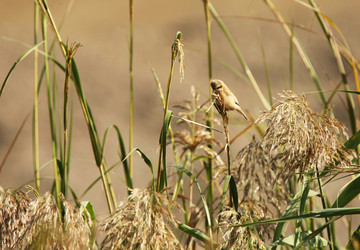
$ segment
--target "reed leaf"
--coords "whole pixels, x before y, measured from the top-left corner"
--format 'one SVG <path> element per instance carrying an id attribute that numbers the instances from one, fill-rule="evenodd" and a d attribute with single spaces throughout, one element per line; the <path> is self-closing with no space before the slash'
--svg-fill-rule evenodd
<path id="1" fill-rule="evenodd" d="M 195 184 L 200 194 L 201 200 L 202 200 L 206 216 L 206 219 L 209 226 L 209 231 L 210 237 L 212 240 L 212 231 L 211 226 L 212 228 L 211 219 L 211 218 L 208 206 L 205 198 L 199 183 L 194 175 L 188 170 L 182 166 L 178 165 L 169 165 L 169 167 L 174 167 L 176 168 L 190 177 Z"/>
<path id="2" fill-rule="evenodd" d="M 33 46 L 24 52 L 23 55 L 20 56 L 13 65 L 7 74 L 0 90 L 0 98 L 2 94 L 7 82 L 14 70 L 17 65 L 18 64 L 25 58 L 34 51 L 41 45 L 45 42 L 43 41 Z"/>

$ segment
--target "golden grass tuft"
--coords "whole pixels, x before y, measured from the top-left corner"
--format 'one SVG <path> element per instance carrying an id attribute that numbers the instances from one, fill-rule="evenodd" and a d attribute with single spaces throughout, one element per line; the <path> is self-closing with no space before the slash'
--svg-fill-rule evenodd
<path id="1" fill-rule="evenodd" d="M 55 199 L 50 193 L 46 193 L 46 194 L 31 202 L 28 213 L 28 220 L 27 229 L 23 237 L 21 245 L 26 247 L 28 249 L 88 249 L 90 237 L 90 230 L 82 215 L 76 210 L 66 201 L 62 199 L 63 213 L 63 223 L 61 221 Z"/>
<path id="2" fill-rule="evenodd" d="M 16 244 L 19 238 L 23 233 L 26 227 L 28 220 L 27 213 L 31 201 L 24 193 L 19 190 L 15 190 L 13 191 L 9 189 L 3 191 L 0 186 L 0 236 L 1 242 L 0 249 L 8 249 L 13 248 Z"/>
<path id="3" fill-rule="evenodd" d="M 280 175 L 287 180 L 297 171 L 302 176 L 306 171 L 327 166 L 333 166 L 332 169 L 336 167 L 345 168 L 351 166 L 350 157 L 350 152 L 343 149 L 343 145 L 339 140 L 339 136 L 343 136 L 347 137 L 345 127 L 329 114 L 331 110 L 327 110 L 323 113 L 316 113 L 311 110 L 308 105 L 305 96 L 299 96 L 290 91 L 284 91 L 280 96 L 282 99 L 269 111 L 264 113 L 255 123 L 259 123 L 264 121 L 268 124 L 268 128 L 262 142 L 263 147 L 271 153 L 274 160 L 280 160 L 284 165 Z"/>
<path id="4" fill-rule="evenodd" d="M 182 249 L 182 247 L 173 233 L 169 224 L 169 220 L 172 224 L 177 225 L 173 213 L 169 208 L 177 204 L 167 199 L 165 195 L 148 190 L 134 189 L 126 201 L 120 202 L 117 211 L 105 220 L 101 225 L 99 229 L 107 234 L 101 245 L 101 249 Z"/>
<path id="5" fill-rule="evenodd" d="M 250 213 L 249 206 L 241 206 L 242 212 L 238 213 L 232 208 L 228 208 L 224 211 L 219 214 L 220 218 L 219 225 L 223 234 L 224 242 L 220 245 L 219 249 L 266 249 L 265 243 L 263 241 L 250 227 L 238 227 L 235 225 L 246 223 L 252 220 Z"/>
<path id="6" fill-rule="evenodd" d="M 284 205 L 287 204 L 289 194 L 286 186 L 282 178 L 277 178 L 277 172 L 280 166 L 277 162 L 272 160 L 271 156 L 268 152 L 262 145 L 261 142 L 257 142 L 254 140 L 239 152 L 232 165 L 233 167 L 233 175 L 234 179 L 237 184 L 239 189 L 243 190 L 243 196 L 241 200 L 250 200 L 264 204 L 271 205 L 280 213 Z"/>

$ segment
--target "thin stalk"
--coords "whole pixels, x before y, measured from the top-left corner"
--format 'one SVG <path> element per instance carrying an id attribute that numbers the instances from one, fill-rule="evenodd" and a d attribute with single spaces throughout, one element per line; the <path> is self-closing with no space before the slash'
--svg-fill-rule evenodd
<path id="1" fill-rule="evenodd" d="M 208 84 L 209 90 L 209 97 L 211 100 L 212 89 L 210 83 L 212 79 L 212 57 L 211 34 L 210 14 L 209 5 L 209 0 L 203 0 L 204 6 L 205 17 L 207 36 L 207 43 L 208 51 L 207 49 L 208 63 L 208 74 L 209 80 Z M 208 160 L 207 173 L 208 185 L 207 202 L 209 207 L 212 225 L 214 225 L 213 210 L 213 204 L 214 190 L 213 177 L 214 161 L 213 157 Z M 209 128 L 211 139 L 214 139 L 213 124 L 214 111 L 212 107 L 207 115 L 209 119 L 207 120 L 206 124 Z M 214 145 L 210 144 L 207 146 L 212 149 Z M 207 224 L 206 227 L 207 229 Z"/>
<path id="2" fill-rule="evenodd" d="M 110 208 L 112 203 L 115 208 L 116 204 L 115 195 L 113 188 L 112 188 L 109 174 L 106 172 L 106 168 L 103 155 L 101 153 L 101 146 L 98 138 L 99 138 L 96 128 L 94 120 L 91 113 L 90 108 L 84 95 L 82 88 L 80 79 L 75 62 L 73 62 L 72 76 L 84 115 L 88 127 L 94 155 L 96 162 L 96 164 L 100 171 L 101 176 L 104 189 L 109 207 L 110 212 L 114 211 Z M 50 11 L 47 5 L 46 0 L 37 0 L 43 12 L 48 18 L 50 22 L 52 28 L 56 36 L 59 45 L 65 58 L 66 56 L 66 50 L 52 16 Z"/>
<path id="3" fill-rule="evenodd" d="M 322 205 L 323 209 L 326 209 L 328 207 L 326 206 L 325 193 L 323 192 L 322 183 L 322 182 L 319 175 L 319 170 L 316 164 L 316 178 L 318 183 L 320 195 Z M 334 249 L 333 248 L 333 244 L 334 244 L 330 228 L 329 224 L 327 227 L 326 226 L 329 241 L 333 243 L 331 244 L 329 244 L 329 246 L 330 250 Z M 328 221 L 329 221 L 327 217 L 325 217 L 325 222 L 328 223 Z"/>
<path id="4" fill-rule="evenodd" d="M 179 165 L 180 162 L 177 148 L 176 147 L 174 135 L 171 124 L 170 124 L 169 128 L 169 132 L 174 155 L 175 162 Z M 154 68 L 152 67 L 151 69 L 158 89 L 160 98 L 164 109 L 165 109 L 165 100 L 161 86 L 160 80 L 159 79 L 156 73 Z M 175 200 L 177 198 L 173 196 L 173 200 Z"/>
<path id="5" fill-rule="evenodd" d="M 109 170 L 105 161 L 105 159 L 103 159 L 103 163 L 102 165 L 105 172 L 106 182 L 108 186 L 109 191 L 112 203 L 115 209 L 117 206 L 117 202 L 114 189 L 111 181 L 110 174 Z"/>
<path id="6" fill-rule="evenodd" d="M 192 211 L 193 206 L 194 208 L 193 201 L 193 186 L 194 182 L 191 178 L 190 180 L 189 189 L 189 208 L 188 219 L 189 223 L 192 221 L 189 221 L 191 217 Z M 194 167 L 193 163 L 194 157 L 194 152 L 191 151 L 190 154 L 190 162 L 189 171 L 192 173 L 194 173 Z"/>
<path id="7" fill-rule="evenodd" d="M 133 31 L 134 16 L 133 15 L 134 11 L 133 0 L 129 1 L 130 23 L 130 56 L 129 60 L 130 60 L 129 64 L 130 84 L 130 119 L 129 140 L 129 153 L 133 148 L 133 137 L 134 115 L 134 87 L 133 76 L 134 78 L 133 69 L 133 47 L 134 49 L 133 42 L 134 38 L 133 37 L 134 32 Z M 129 158 L 129 173 L 131 180 L 133 177 L 133 155 L 131 154 Z"/>
<path id="8" fill-rule="evenodd" d="M 228 118 L 227 114 L 224 114 L 223 119 L 223 124 L 226 137 L 226 143 L 227 157 L 228 175 L 231 175 L 231 167 L 230 150 L 230 139 L 228 127 Z M 230 206 L 232 206 L 232 201 L 231 188 L 229 188 L 229 198 Z"/>
<path id="9" fill-rule="evenodd" d="M 179 52 L 179 46 L 182 46 L 180 42 L 180 41 L 182 34 L 181 32 L 177 32 L 174 43 L 172 46 L 171 56 L 171 60 L 170 71 L 168 79 L 166 94 L 164 112 L 163 117 L 163 121 L 165 121 L 165 117 L 167 113 L 169 104 L 170 93 L 172 77 L 174 69 L 174 64 L 177 56 Z M 157 181 L 156 190 L 159 190 L 160 187 L 161 171 L 162 170 L 161 165 L 163 152 L 162 151 L 162 147 L 161 147 L 159 155 L 158 168 L 157 177 Z M 167 166 L 163 166 L 164 169 Z"/>
<path id="10" fill-rule="evenodd" d="M 68 137 L 69 138 L 68 141 L 67 154 L 67 158 L 65 158 L 66 162 L 66 180 L 65 178 L 66 183 L 69 183 L 69 179 L 70 165 L 71 149 L 72 141 L 73 123 L 73 114 L 74 114 L 73 110 L 74 106 L 73 101 L 73 96 L 71 99 L 70 116 L 69 132 Z"/>
<path id="11" fill-rule="evenodd" d="M 263 42 L 261 38 L 260 36 L 260 41 L 262 54 L 264 66 L 266 79 L 268 91 L 268 96 L 271 107 L 273 104 L 273 99 L 272 95 L 270 79 L 269 72 L 267 64 L 265 50 Z"/>
<path id="12" fill-rule="evenodd" d="M 294 25 L 292 23 L 291 29 L 291 33 L 289 47 L 289 74 L 290 90 L 293 90 L 293 82 L 294 84 L 293 77 L 294 77 L 293 70 L 293 48 L 294 46 L 292 41 L 293 41 L 294 32 L 293 34 Z"/>
<path id="13" fill-rule="evenodd" d="M 319 94 L 325 109 L 328 109 L 325 95 L 316 72 L 306 52 L 302 46 L 301 45 L 297 37 L 296 36 L 289 27 L 282 16 L 277 10 L 274 4 L 271 0 L 264 0 L 264 1 L 268 6 L 275 16 L 279 21 L 286 33 L 290 38 L 297 50 L 306 68 L 309 72 L 311 77 L 315 84 L 315 85 L 319 92 Z"/>
<path id="14" fill-rule="evenodd" d="M 176 147 L 174 135 L 171 124 L 169 126 L 169 132 L 171 140 L 172 148 L 173 148 L 174 158 L 177 165 L 181 164 L 180 163 L 178 152 L 177 148 Z M 156 73 L 154 68 L 152 67 L 151 69 L 157 86 L 159 93 L 160 98 L 164 109 L 165 109 L 165 100 L 162 89 L 160 81 Z M 173 196 L 172 195 L 172 200 L 175 201 L 177 199 L 179 192 L 181 188 L 181 182 L 183 174 L 184 173 L 180 172 L 178 174 L 178 180 L 175 186 Z"/>
<path id="15" fill-rule="evenodd" d="M 34 51 L 34 95 L 33 118 L 33 122 L 32 127 L 33 131 L 32 136 L 33 134 L 33 158 L 34 170 L 35 188 L 38 193 L 40 189 L 39 155 L 39 135 L 38 112 L 38 51 L 37 47 Z M 38 44 L 38 40 L 37 35 L 38 37 L 39 17 L 39 6 L 37 2 L 34 2 L 34 44 Z"/>
<path id="16" fill-rule="evenodd" d="M 60 48 L 65 58 L 66 54 L 66 50 L 64 45 L 62 41 L 59 33 L 57 28 L 56 27 L 54 20 L 52 16 L 49 8 L 48 7 L 46 0 L 37 0 L 42 9 L 44 14 L 47 15 L 50 22 L 52 28 L 59 43 Z"/>
<path id="17" fill-rule="evenodd" d="M 68 155 L 69 154 L 66 154 L 71 152 L 67 150 L 68 146 L 68 141 L 69 137 L 68 132 L 68 106 L 69 86 L 72 73 L 72 66 L 73 58 L 77 50 L 81 45 L 78 43 L 72 43 L 69 48 L 67 48 L 66 60 L 65 73 L 64 94 L 63 109 L 63 146 L 62 163 L 64 168 L 63 187 L 63 193 L 66 199 L 67 195 L 68 178 L 69 166 L 69 162 L 67 161 Z"/>
<path id="18" fill-rule="evenodd" d="M 314 1 L 313 0 L 309 0 L 309 2 L 314 9 L 314 12 L 320 24 L 327 39 L 335 57 L 344 87 L 345 90 L 348 91 L 350 90 L 348 83 L 345 69 L 337 43 L 332 33 L 331 29 L 328 28 L 327 24 L 321 15 L 318 7 Z M 345 93 L 348 107 L 349 111 L 348 112 L 353 135 L 357 130 L 355 112 L 355 108 L 354 101 L 351 94 L 349 93 Z"/>
<path id="19" fill-rule="evenodd" d="M 109 186 L 107 184 L 106 174 L 106 170 L 104 168 L 104 164 L 101 164 L 99 167 L 103 184 L 103 186 L 105 190 L 106 199 L 108 207 L 110 213 L 111 215 L 114 211 L 114 209 L 109 189 Z"/>
<path id="20" fill-rule="evenodd" d="M 44 14 L 42 20 L 42 25 L 43 41 L 44 41 L 43 45 L 45 53 L 44 57 L 45 71 L 48 101 L 49 117 L 50 121 L 51 139 L 53 159 L 54 169 L 54 173 L 56 192 L 56 198 L 59 214 L 59 218 L 62 218 L 62 208 L 60 196 L 61 191 L 59 169 L 57 159 L 58 161 L 57 148 L 56 130 L 55 126 L 54 115 L 53 104 L 51 94 L 50 79 L 49 64 L 49 60 L 48 56 L 46 52 L 48 51 L 47 44 L 47 24 L 46 19 Z"/>
<path id="21" fill-rule="evenodd" d="M 254 89 L 263 105 L 265 109 L 270 110 L 271 108 L 270 104 L 268 102 L 262 93 L 251 71 L 242 55 L 235 42 L 230 33 L 223 22 L 220 17 L 211 3 L 208 3 L 209 9 L 219 26 L 222 31 L 233 49 L 237 58 L 239 61 L 243 69 L 247 75 Z"/>

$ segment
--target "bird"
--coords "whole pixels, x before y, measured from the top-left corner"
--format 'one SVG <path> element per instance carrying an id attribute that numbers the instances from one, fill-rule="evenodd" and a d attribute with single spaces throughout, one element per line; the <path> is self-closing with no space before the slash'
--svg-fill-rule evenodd
<path id="1" fill-rule="evenodd" d="M 234 94 L 229 89 L 224 82 L 218 79 L 213 79 L 212 81 L 211 79 L 212 95 L 212 99 L 213 103 L 217 110 L 223 117 L 226 116 L 226 111 L 237 110 L 246 120 L 250 120 L 249 119 L 243 111 L 240 106 L 238 100 Z"/>

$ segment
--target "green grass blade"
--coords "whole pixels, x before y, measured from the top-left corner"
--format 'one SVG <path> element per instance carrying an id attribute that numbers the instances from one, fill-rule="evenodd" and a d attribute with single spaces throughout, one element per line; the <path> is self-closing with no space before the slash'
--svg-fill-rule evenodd
<path id="1" fill-rule="evenodd" d="M 209 228 L 210 238 L 212 238 L 212 232 L 211 228 L 212 226 L 211 222 L 211 218 L 208 206 L 206 200 L 199 183 L 194 175 L 188 170 L 182 166 L 178 165 L 169 165 L 169 167 L 174 167 L 176 168 L 187 175 L 192 179 L 196 186 L 200 194 L 201 200 L 202 200 L 206 216 L 207 224 L 208 222 Z"/>
<path id="2" fill-rule="evenodd" d="M 209 245 L 213 244 L 213 243 L 209 237 L 200 231 L 189 226 L 183 223 L 179 222 L 178 221 L 178 226 L 180 230 L 193 237 Z"/>
<path id="3" fill-rule="evenodd" d="M 353 150 L 357 149 L 357 147 L 360 143 L 360 130 L 358 131 L 352 135 L 352 137 L 345 142 L 344 145 L 346 148 L 351 149 L 355 149 Z"/>
<path id="4" fill-rule="evenodd" d="M 101 175 L 93 181 L 85 190 L 82 194 L 81 193 L 80 199 L 84 197 L 91 188 L 95 186 L 95 184 L 102 179 L 102 176 Z M 118 161 L 109 168 L 107 170 L 105 173 L 106 174 L 110 172 L 111 172 L 111 170 L 118 166 L 120 163 L 121 165 L 121 161 Z"/>
<path id="5" fill-rule="evenodd" d="M 95 228 L 96 223 L 96 219 L 94 209 L 90 201 L 82 201 L 81 204 L 80 210 L 80 214 L 82 214 L 87 222 L 89 226 L 91 233 L 90 241 L 89 245 L 90 249 L 94 249 L 93 246 L 94 248 L 96 233 L 96 226 Z"/>
<path id="6" fill-rule="evenodd" d="M 346 247 L 346 249 L 350 250 L 354 250 L 358 249 L 358 247 L 360 244 L 360 226 L 358 226 L 358 227 L 352 235 Z"/>
<path id="7" fill-rule="evenodd" d="M 114 127 L 117 133 L 119 145 L 120 147 L 120 158 L 122 161 L 126 178 L 127 185 L 129 189 L 128 193 L 130 194 L 131 193 L 130 189 L 133 189 L 133 186 L 132 177 L 128 163 L 129 162 L 125 159 L 126 155 L 126 150 L 124 142 L 119 128 L 115 125 L 114 126 Z"/>
<path id="8" fill-rule="evenodd" d="M 116 132 L 119 144 L 120 150 L 120 158 L 123 164 L 124 172 L 128 189 L 128 194 L 130 195 L 133 188 L 133 184 L 131 175 L 129 170 L 127 158 L 126 160 L 126 152 L 125 145 L 123 140 L 122 135 L 119 128 L 115 125 L 111 125 L 106 128 L 103 138 L 102 145 L 102 155 L 104 155 L 105 147 L 105 145 L 108 133 L 109 133 L 110 129 L 114 128 Z"/>
<path id="9" fill-rule="evenodd" d="M 141 157 L 144 161 L 146 165 L 150 168 L 152 176 L 152 180 L 151 184 L 152 190 L 155 190 L 155 184 L 154 169 L 152 163 L 148 157 L 139 149 L 137 148 L 133 148 L 125 158 L 124 160 L 125 160 L 131 155 L 135 152 L 137 152 Z"/>
<path id="10" fill-rule="evenodd" d="M 360 176 L 357 176 L 355 179 L 351 180 L 341 192 L 338 196 L 336 200 L 334 202 L 332 206 L 332 208 L 338 208 L 346 206 L 349 203 L 360 194 Z"/>
<path id="11" fill-rule="evenodd" d="M 167 140 L 167 136 L 170 124 L 172 117 L 173 112 L 171 110 L 167 110 L 166 115 L 164 119 L 163 125 L 160 136 L 159 142 L 161 147 L 162 155 L 162 165 L 164 166 L 162 172 L 163 172 L 160 177 L 160 184 L 162 181 L 166 189 L 167 187 L 167 180 L 166 163 L 166 152 Z M 159 193 L 161 190 L 159 186 L 159 188 Z"/>
<path id="12" fill-rule="evenodd" d="M 97 166 L 100 166 L 102 163 L 102 156 L 101 152 L 102 152 L 97 131 L 93 117 L 91 111 L 84 94 L 81 83 L 80 77 L 75 61 L 73 61 L 72 66 L 72 74 L 74 82 L 75 87 L 78 95 L 81 106 L 82 107 L 86 122 L 87 123 L 91 141 L 93 150 Z"/>
<path id="13" fill-rule="evenodd" d="M 298 246 L 313 247 L 322 247 L 326 246 L 330 244 L 330 242 L 323 238 L 319 236 L 315 236 L 310 239 L 309 236 L 311 236 L 313 232 L 309 231 L 303 231 L 301 232 L 296 232 L 296 233 L 286 237 L 271 244 L 271 247 L 282 246 L 289 246 L 297 249 Z M 305 243 L 296 244 L 296 239 L 301 240 L 299 241 L 303 242 L 307 242 Z"/>
<path id="14" fill-rule="evenodd" d="M 90 106 L 89 106 L 84 94 L 82 87 L 79 73 L 74 59 L 72 65 L 72 77 L 77 93 L 83 112 L 88 128 L 90 138 L 97 167 L 99 167 L 102 178 L 103 185 L 107 200 L 110 213 L 112 214 L 113 208 L 117 206 L 114 191 L 112 186 L 110 177 L 106 168 L 105 161 L 103 157 L 102 151 L 102 147 L 100 143 L 98 133 L 95 125 L 95 121 L 91 112 Z"/>
<path id="15" fill-rule="evenodd" d="M 234 208 L 237 213 L 238 210 L 239 201 L 238 196 L 237 187 L 234 179 L 232 175 L 231 177 L 230 180 L 230 192 L 232 199 L 232 203 L 234 204 Z"/>
<path id="16" fill-rule="evenodd" d="M 329 208 L 320 210 L 316 210 L 311 212 L 300 215 L 291 216 L 283 217 L 276 219 L 262 221 L 233 225 L 237 227 L 242 226 L 242 227 L 254 225 L 270 224 L 272 223 L 285 222 L 295 220 L 310 218 L 323 218 L 339 216 L 353 215 L 360 214 L 360 207 L 353 207 L 349 208 Z"/>
<path id="17" fill-rule="evenodd" d="M 226 199 L 226 194 L 229 188 L 230 184 L 230 179 L 233 177 L 230 175 L 226 175 L 224 182 L 223 191 L 221 196 L 221 200 L 220 205 L 219 214 L 221 213 L 224 207 Z M 219 220 L 220 222 L 220 219 Z"/>
<path id="18" fill-rule="evenodd" d="M 302 196 L 302 192 L 298 192 L 291 201 L 287 208 L 286 209 L 282 217 L 287 217 L 299 210 Z M 285 223 L 284 222 L 280 222 L 277 226 L 274 233 L 273 242 L 275 242 L 281 238 L 282 236 L 282 230 Z M 315 192 L 311 190 L 310 190 L 307 196 L 308 198 L 314 196 L 319 194 Z M 275 250 L 275 248 L 271 248 L 274 250 Z"/>
<path id="19" fill-rule="evenodd" d="M 32 52 L 37 49 L 40 45 L 44 43 L 43 41 L 31 47 L 30 49 L 26 50 L 24 54 L 20 56 L 17 60 L 13 65 L 6 76 L 4 81 L 0 90 L 0 98 L 2 94 L 6 84 L 11 75 L 18 63 L 19 63 L 25 58 Z"/>
<path id="20" fill-rule="evenodd" d="M 309 232 L 309 234 L 308 235 L 304 235 L 305 237 L 300 238 L 301 242 L 293 249 L 296 250 L 302 248 L 303 246 L 318 247 L 330 245 L 330 248 L 332 248 L 332 242 L 325 239 L 319 236 L 318 235 L 326 228 L 336 220 L 339 218 L 335 218 L 327 222 L 321 226 L 313 232 Z"/>

